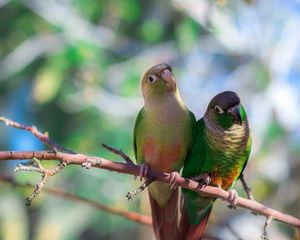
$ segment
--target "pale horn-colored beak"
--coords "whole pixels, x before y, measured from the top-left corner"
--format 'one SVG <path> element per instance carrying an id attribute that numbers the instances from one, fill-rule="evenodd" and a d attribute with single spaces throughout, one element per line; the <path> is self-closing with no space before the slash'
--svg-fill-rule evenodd
<path id="1" fill-rule="evenodd" d="M 167 83 L 171 85 L 175 85 L 176 83 L 176 81 L 172 73 L 169 69 L 164 69 L 166 70 L 163 70 L 161 74 L 161 78 Z"/>

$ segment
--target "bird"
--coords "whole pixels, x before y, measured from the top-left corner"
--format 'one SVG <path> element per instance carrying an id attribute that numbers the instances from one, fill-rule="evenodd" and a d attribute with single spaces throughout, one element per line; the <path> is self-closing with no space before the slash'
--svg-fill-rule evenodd
<path id="1" fill-rule="evenodd" d="M 252 142 L 246 112 L 237 93 L 230 91 L 225 91 L 218 94 L 212 98 L 203 117 L 196 122 L 196 138 L 192 152 L 185 162 L 182 173 L 182 176 L 186 178 L 194 178 L 199 180 L 201 184 L 216 186 L 229 191 L 229 199 L 231 206 L 235 208 L 238 196 L 233 187 L 236 182 L 240 177 L 244 170 L 250 154 Z M 191 190 L 183 189 L 183 202 L 181 211 L 182 215 L 179 226 L 180 230 L 180 239 L 197 240 L 203 236 L 212 208 L 216 198 L 200 196 L 199 194 Z"/>
<path id="2" fill-rule="evenodd" d="M 140 166 L 140 170 L 139 175 L 140 179 L 146 177 L 150 168 L 157 171 L 170 173 L 170 183 L 152 182 L 148 188 L 148 192 L 153 222 L 153 228 L 156 239 L 160 240 L 169 239 L 176 239 L 178 235 L 178 208 L 179 192 L 177 188 L 172 185 L 180 175 L 178 173 L 182 167 L 185 160 L 192 149 L 193 137 L 195 132 L 196 120 L 194 115 L 185 105 L 180 95 L 175 77 L 173 75 L 171 66 L 165 63 L 161 63 L 152 67 L 146 71 L 141 81 L 141 88 L 144 101 L 144 105 L 138 114 L 135 123 L 133 134 L 133 142 L 136 161 Z"/>

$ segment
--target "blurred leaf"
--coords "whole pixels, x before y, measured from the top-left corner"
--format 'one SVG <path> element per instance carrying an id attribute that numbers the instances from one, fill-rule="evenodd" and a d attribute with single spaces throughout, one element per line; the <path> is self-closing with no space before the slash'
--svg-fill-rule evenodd
<path id="1" fill-rule="evenodd" d="M 141 27 L 141 33 L 146 42 L 155 42 L 159 40 L 163 34 L 164 30 L 160 22 L 156 19 L 147 19 L 149 20 L 145 20 Z"/>
<path id="2" fill-rule="evenodd" d="M 180 22 L 177 27 L 176 31 L 176 35 L 178 39 L 179 45 L 183 52 L 190 51 L 188 50 L 193 49 L 193 46 L 195 46 L 199 39 L 198 38 L 199 30 L 200 26 L 193 20 L 189 18 L 186 18 L 186 19 Z"/>
<path id="3" fill-rule="evenodd" d="M 133 21 L 137 20 L 140 15 L 141 10 L 140 8 L 140 4 L 138 0 L 119 0 L 118 3 L 119 7 L 120 15 L 123 19 L 129 22 L 133 22 Z"/>
<path id="4" fill-rule="evenodd" d="M 35 83 L 33 87 L 33 96 L 36 101 L 41 104 L 47 103 L 48 102 L 52 100 L 57 94 L 60 88 L 62 81 L 63 81 L 62 76 L 60 72 L 56 72 L 51 69 L 41 69 L 37 74 L 35 79 Z"/>

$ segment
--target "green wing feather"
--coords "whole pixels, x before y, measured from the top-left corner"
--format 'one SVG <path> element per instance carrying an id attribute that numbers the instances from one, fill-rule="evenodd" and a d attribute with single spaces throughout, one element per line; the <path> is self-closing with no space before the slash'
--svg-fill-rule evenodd
<path id="1" fill-rule="evenodd" d="M 248 162 L 251 150 L 252 142 L 252 138 L 250 134 L 246 148 L 245 154 L 247 158 L 247 159 L 244 164 L 242 168 L 241 172 L 238 178 L 236 179 L 238 180 L 242 174 Z"/>
<path id="2" fill-rule="evenodd" d="M 205 150 L 203 136 L 204 123 L 203 118 L 199 120 L 198 120 L 195 126 L 194 133 L 195 133 L 193 137 L 194 139 L 194 143 L 192 147 L 192 149 L 185 162 L 185 165 L 182 174 L 182 176 L 186 178 L 196 176 L 200 174 L 202 166 L 205 159 Z M 182 190 L 185 191 L 185 189 Z"/>
<path id="3" fill-rule="evenodd" d="M 198 175 L 202 173 L 202 167 L 205 160 L 206 154 L 204 138 L 203 139 L 204 122 L 203 118 L 198 120 L 196 124 L 196 137 L 191 153 L 188 158 L 187 158 L 183 169 L 182 176 L 186 178 L 190 178 Z M 189 221 L 194 224 L 199 224 L 204 217 L 210 212 L 214 199 L 201 197 L 199 194 L 193 191 L 182 188 L 182 192 L 184 193 L 185 205 L 186 209 L 188 213 Z"/>
<path id="4" fill-rule="evenodd" d="M 140 164 L 141 159 L 138 159 L 137 148 L 137 136 L 138 128 L 141 127 L 141 124 L 144 117 L 144 108 L 142 108 L 139 112 L 136 118 L 135 125 L 134 124 L 133 138 L 133 142 L 134 152 L 135 158 L 138 164 Z"/>

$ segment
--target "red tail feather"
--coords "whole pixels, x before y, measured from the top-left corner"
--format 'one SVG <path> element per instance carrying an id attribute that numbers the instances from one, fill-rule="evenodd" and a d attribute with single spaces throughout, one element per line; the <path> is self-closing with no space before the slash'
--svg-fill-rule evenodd
<path id="1" fill-rule="evenodd" d="M 183 209 L 183 211 L 179 228 L 180 230 L 180 240 L 197 240 L 201 239 L 206 229 L 206 228 L 211 211 L 211 210 L 207 212 L 207 213 L 203 218 L 199 224 L 190 224 L 189 221 L 186 209 Z"/>
<path id="2" fill-rule="evenodd" d="M 151 206 L 152 217 L 153 221 L 153 227 L 155 235 L 157 240 L 174 240 L 178 238 L 178 189 L 176 189 L 172 194 L 166 207 L 160 207 L 156 201 L 152 198 L 150 194 L 149 193 L 149 198 Z"/>

